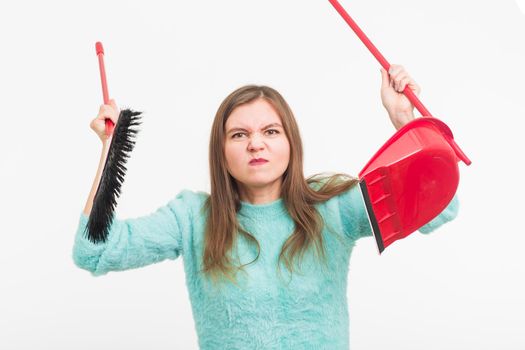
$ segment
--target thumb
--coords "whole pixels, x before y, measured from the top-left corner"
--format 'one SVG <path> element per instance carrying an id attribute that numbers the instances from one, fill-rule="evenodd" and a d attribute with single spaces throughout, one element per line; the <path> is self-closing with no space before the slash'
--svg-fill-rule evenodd
<path id="1" fill-rule="evenodd" d="M 390 79 L 388 73 L 385 69 L 381 68 L 380 69 L 382 77 L 382 80 L 381 89 L 386 88 L 390 86 Z"/>
<path id="2" fill-rule="evenodd" d="M 110 99 L 109 102 L 109 104 L 113 107 L 117 114 L 119 113 L 119 109 L 114 99 Z"/>

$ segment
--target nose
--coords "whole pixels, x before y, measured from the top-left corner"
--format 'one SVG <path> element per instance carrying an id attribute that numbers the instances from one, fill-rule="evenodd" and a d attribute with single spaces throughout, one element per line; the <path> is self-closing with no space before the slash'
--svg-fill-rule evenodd
<path id="1" fill-rule="evenodd" d="M 263 142 L 261 137 L 256 134 L 250 139 L 249 145 L 248 146 L 250 151 L 259 150 L 263 148 L 264 148 L 264 142 Z"/>

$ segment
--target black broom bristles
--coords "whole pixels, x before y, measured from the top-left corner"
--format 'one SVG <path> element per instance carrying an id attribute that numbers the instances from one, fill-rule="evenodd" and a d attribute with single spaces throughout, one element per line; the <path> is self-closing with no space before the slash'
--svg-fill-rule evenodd
<path id="1" fill-rule="evenodd" d="M 123 182 L 126 170 L 125 165 L 131 151 L 133 150 L 135 143 L 134 139 L 139 130 L 133 129 L 131 127 L 140 125 L 141 112 L 135 111 L 128 109 L 123 109 L 120 113 L 117 123 L 114 129 L 110 146 L 97 191 L 94 197 L 92 209 L 90 213 L 87 225 L 84 233 L 91 242 L 95 243 L 106 242 L 109 232 L 109 228 L 112 222 L 117 199 L 120 195 L 120 189 Z"/>

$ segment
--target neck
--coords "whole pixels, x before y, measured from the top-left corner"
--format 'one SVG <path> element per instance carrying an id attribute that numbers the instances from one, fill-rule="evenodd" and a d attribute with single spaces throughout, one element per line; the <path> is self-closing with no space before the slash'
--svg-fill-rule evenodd
<path id="1" fill-rule="evenodd" d="M 272 202 L 280 198 L 281 190 L 281 179 L 280 179 L 270 184 L 265 185 L 261 187 L 247 186 L 243 184 L 239 184 L 239 196 L 241 201 L 250 203 L 251 204 L 263 204 L 267 203 Z"/>

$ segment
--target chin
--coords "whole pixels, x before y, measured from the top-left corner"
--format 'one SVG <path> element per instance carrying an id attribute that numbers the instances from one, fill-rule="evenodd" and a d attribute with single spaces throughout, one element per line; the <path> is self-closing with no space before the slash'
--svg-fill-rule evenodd
<path id="1" fill-rule="evenodd" d="M 245 187 L 246 186 L 253 187 L 264 187 L 269 185 L 274 181 L 266 181 L 260 180 L 262 181 L 258 181 L 250 180 L 252 181 L 248 181 L 244 182 Z"/>
<path id="2" fill-rule="evenodd" d="M 254 187 L 263 187 L 269 185 L 273 183 L 279 179 L 279 177 L 275 178 L 262 175 L 257 175 L 253 176 L 250 176 L 246 178 L 239 180 L 242 183 L 247 186 Z"/>

